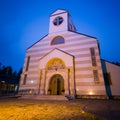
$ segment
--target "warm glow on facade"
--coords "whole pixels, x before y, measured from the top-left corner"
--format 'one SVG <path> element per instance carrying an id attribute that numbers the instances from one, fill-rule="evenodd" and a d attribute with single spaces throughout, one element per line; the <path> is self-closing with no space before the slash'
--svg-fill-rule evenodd
<path id="1" fill-rule="evenodd" d="M 89 95 L 93 95 L 93 92 L 91 91 L 90 90 Z"/>
<path id="2" fill-rule="evenodd" d="M 92 95 L 101 97 L 102 96 L 106 98 L 107 98 L 105 82 L 105 78 L 103 75 L 103 70 L 101 62 L 100 55 L 99 47 L 97 39 L 94 37 L 83 34 L 76 32 L 74 25 L 70 19 L 71 19 L 70 15 L 67 11 L 63 10 L 56 10 L 50 17 L 49 30 L 49 34 L 47 35 L 27 49 L 23 72 L 21 76 L 20 88 L 19 93 L 22 91 L 25 95 L 27 90 L 31 89 L 33 90 L 33 94 L 48 95 L 61 95 L 66 96 L 64 95 L 75 96 L 87 96 Z M 115 90 L 114 88 L 114 93 L 119 93 L 120 95 L 120 91 L 115 91 L 116 89 Z M 60 24 L 58 20 L 63 20 Z M 89 88 L 93 89 L 89 91 L 88 90 Z"/>

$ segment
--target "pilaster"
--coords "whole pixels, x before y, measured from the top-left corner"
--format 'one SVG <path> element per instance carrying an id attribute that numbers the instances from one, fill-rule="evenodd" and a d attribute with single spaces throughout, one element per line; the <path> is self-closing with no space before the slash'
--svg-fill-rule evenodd
<path id="1" fill-rule="evenodd" d="M 69 87 L 70 89 L 69 82 L 69 69 L 66 69 L 65 71 L 66 75 L 65 76 L 65 81 L 64 79 L 65 83 L 65 94 L 68 95 L 70 94 L 70 90 Z"/>
<path id="2" fill-rule="evenodd" d="M 40 94 L 43 95 L 45 94 L 45 69 L 42 69 L 41 79 L 40 90 Z"/>

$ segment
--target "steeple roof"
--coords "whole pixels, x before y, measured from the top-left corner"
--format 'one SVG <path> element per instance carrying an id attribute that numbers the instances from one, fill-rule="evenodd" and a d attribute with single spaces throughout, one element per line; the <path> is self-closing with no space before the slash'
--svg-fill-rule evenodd
<path id="1" fill-rule="evenodd" d="M 50 15 L 52 16 L 63 13 L 68 13 L 68 11 L 61 9 L 59 9 L 57 10 Z"/>

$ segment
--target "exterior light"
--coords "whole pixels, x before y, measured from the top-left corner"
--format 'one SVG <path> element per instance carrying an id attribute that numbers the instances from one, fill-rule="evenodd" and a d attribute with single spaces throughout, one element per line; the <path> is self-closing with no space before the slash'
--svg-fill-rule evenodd
<path id="1" fill-rule="evenodd" d="M 90 90 L 89 95 L 93 95 L 93 92 L 91 91 Z"/>
<path id="2" fill-rule="evenodd" d="M 32 94 L 32 90 L 30 90 L 29 93 Z"/>
<path id="3" fill-rule="evenodd" d="M 78 91 L 79 91 L 79 88 L 75 89 Z"/>
<path id="4" fill-rule="evenodd" d="M 31 80 L 30 83 L 33 84 L 34 82 L 34 80 Z"/>

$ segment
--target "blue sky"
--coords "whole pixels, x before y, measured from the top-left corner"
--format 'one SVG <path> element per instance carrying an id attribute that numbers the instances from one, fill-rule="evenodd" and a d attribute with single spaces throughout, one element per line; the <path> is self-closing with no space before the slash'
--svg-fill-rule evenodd
<path id="1" fill-rule="evenodd" d="M 12 66 L 14 70 L 18 70 L 23 66 L 26 49 L 41 38 L 48 33 L 49 25 L 49 17 L 51 13 L 60 8 L 69 11 L 72 17 L 72 19 L 76 27 L 78 32 L 92 36 L 97 38 L 100 43 L 101 53 L 101 58 L 113 62 L 111 61 L 116 61 L 120 62 L 120 0 L 0 0 L 0 62 L 5 65 L 7 66 L 8 65 Z"/>

